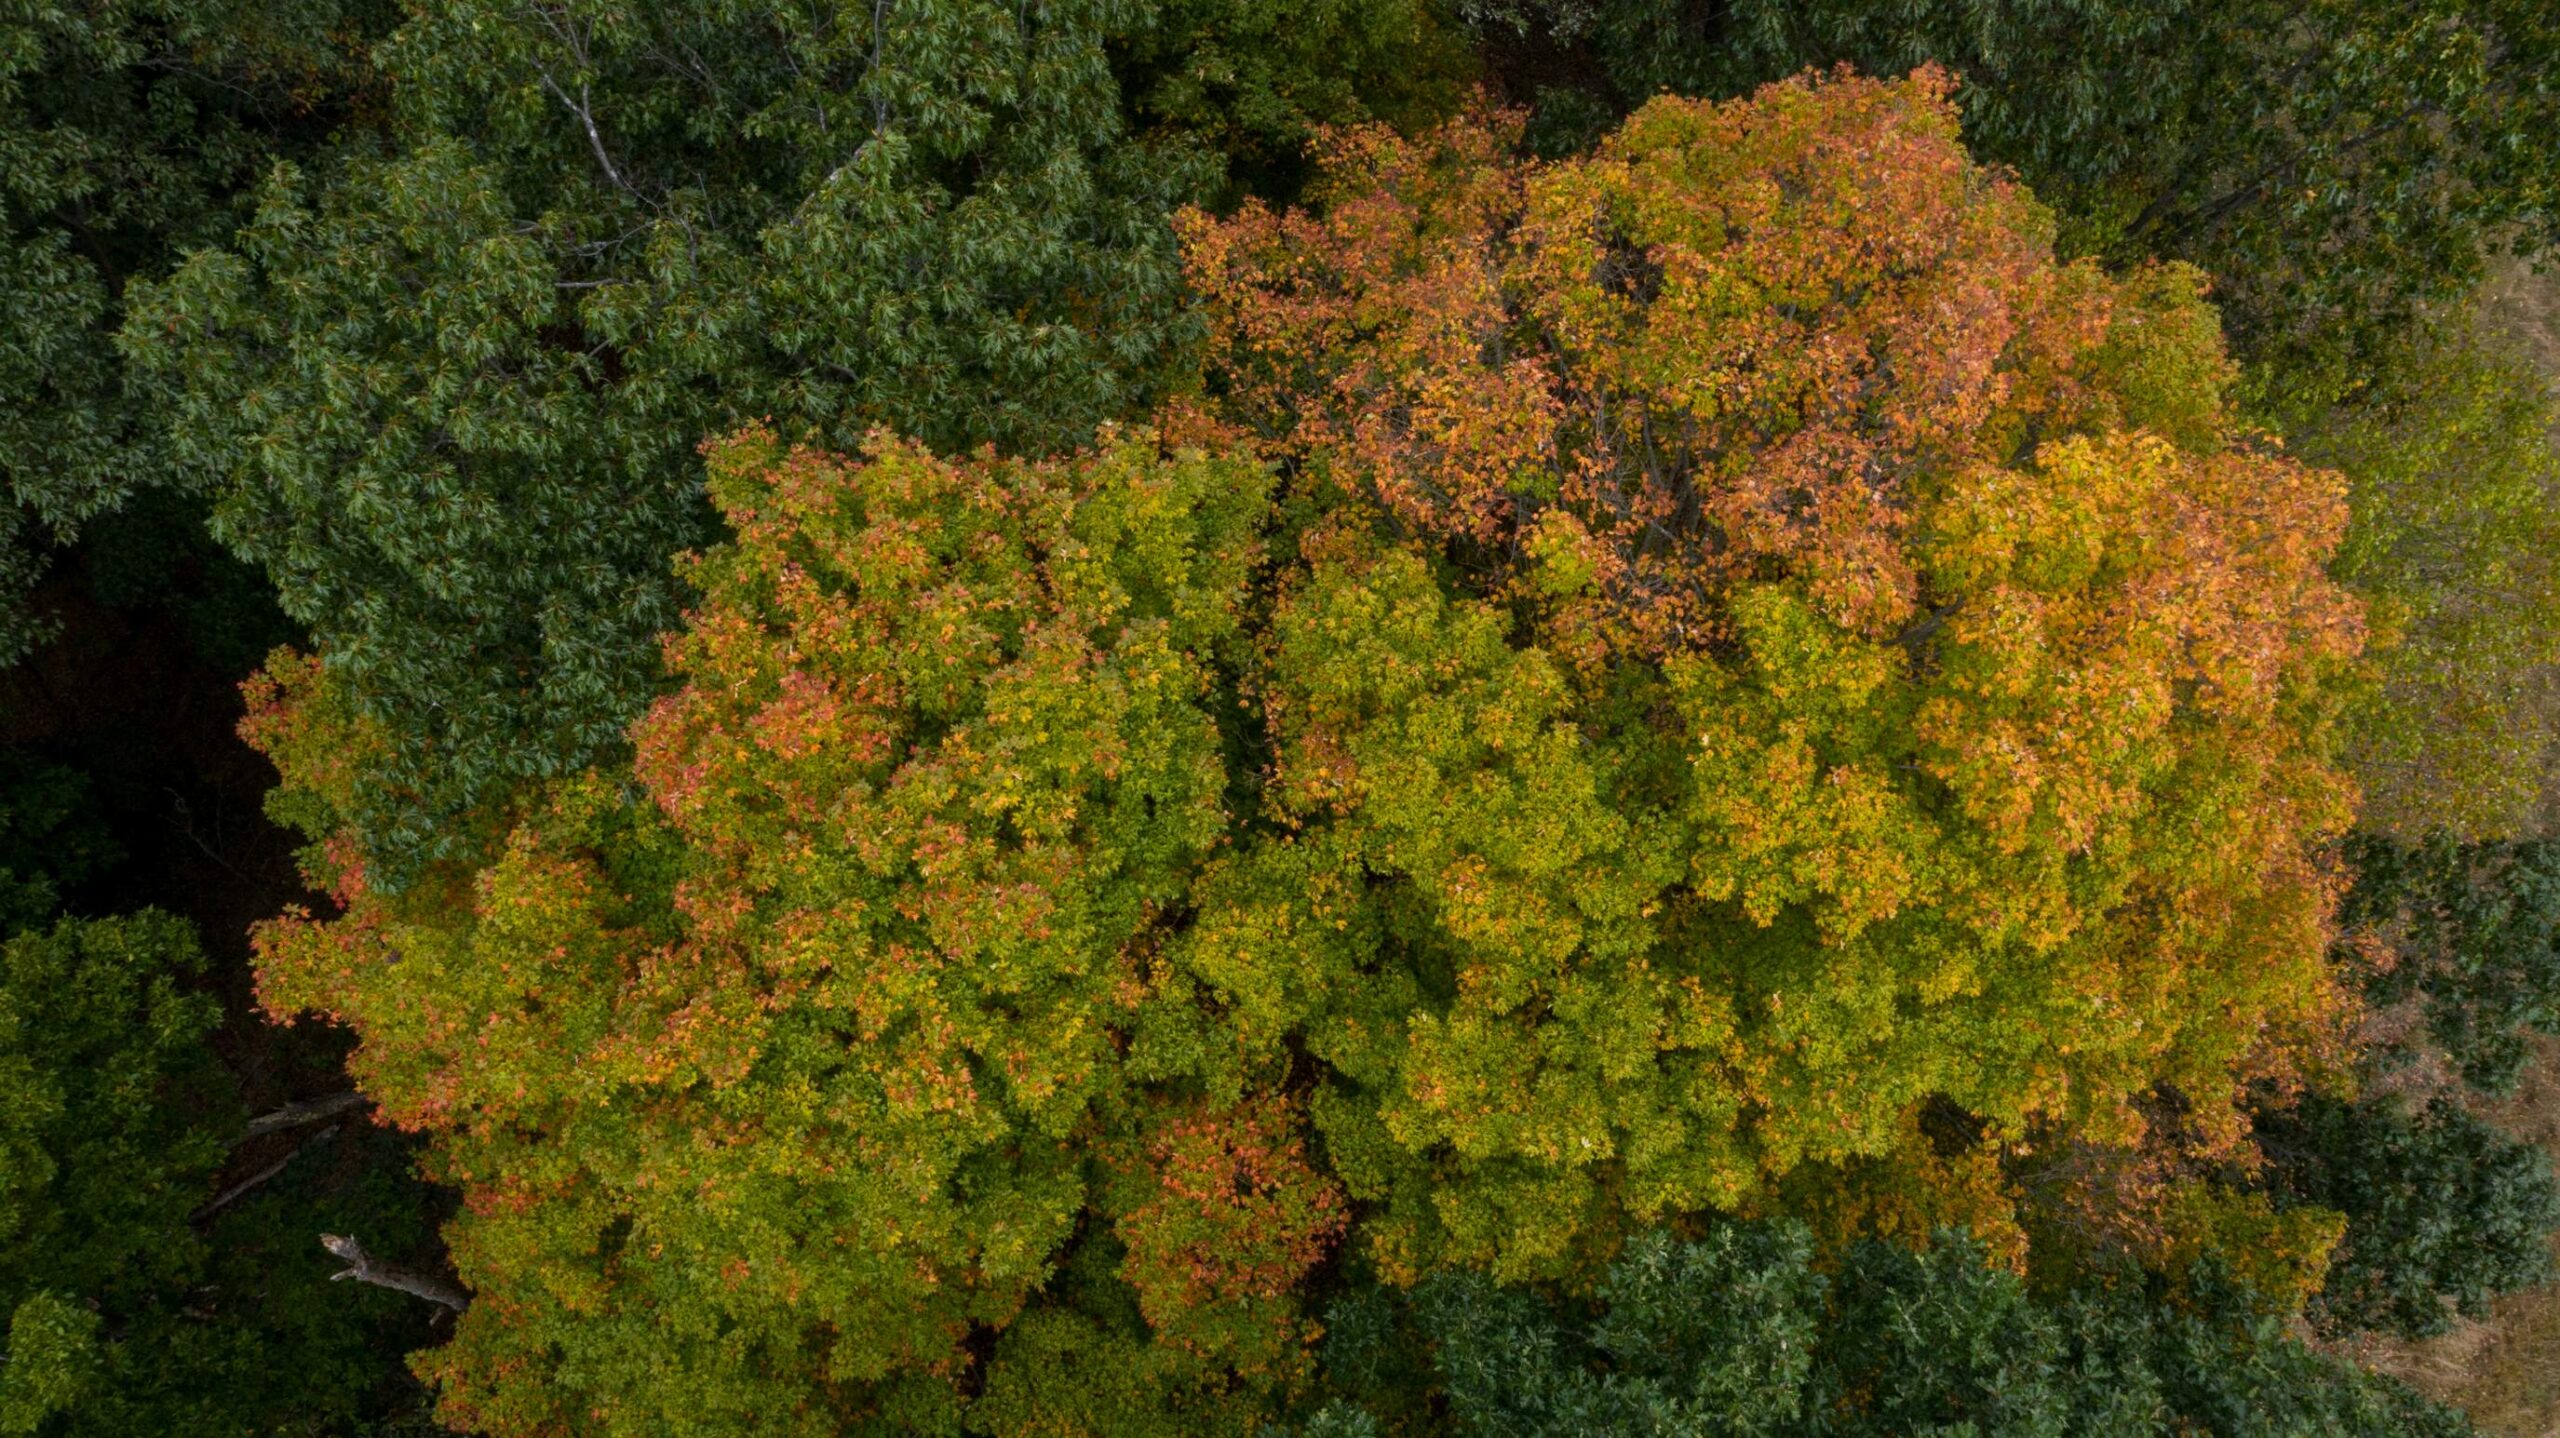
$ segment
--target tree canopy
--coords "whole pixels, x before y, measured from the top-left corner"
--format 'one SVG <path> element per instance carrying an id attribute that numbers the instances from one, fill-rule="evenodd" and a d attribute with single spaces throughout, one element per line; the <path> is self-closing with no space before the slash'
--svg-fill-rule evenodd
<path id="1" fill-rule="evenodd" d="M 2009 1131 L 2040 1115 L 2129 1135 L 2128 1099 L 2165 1080 L 2212 1106 L 2275 1033 L 2324 1023 L 2326 882 L 2312 844 L 2347 818 L 2304 706 L 2357 641 L 2357 610 L 2319 568 L 2345 517 L 2336 480 L 2253 444 L 2224 410 L 2225 363 L 2188 274 L 2056 264 L 2043 211 L 1958 148 L 1941 78 L 1783 85 L 1727 107 L 1658 99 L 1587 160 L 1522 171 L 1480 125 L 1414 145 L 1368 131 L 1336 169 L 1327 212 L 1196 226 L 1192 253 L 1225 343 L 1216 360 L 1241 424 L 1338 511 L 1301 540 L 1309 568 L 1275 609 L 1266 693 L 1287 841 L 1222 863 L 1183 955 L 1248 1052 L 1305 1025 L 1346 1085 L 1316 1109 L 1356 1194 L 1387 1206 L 1377 1242 L 1418 1267 L 1461 1258 L 1519 1274 L 1563 1262 L 1584 1225 L 1741 1201 L 1798 1163 L 1892 1151 L 1932 1094 Z M 1223 1046 L 1191 1040 L 1185 1066 L 1213 1079 Z"/>
<path id="2" fill-rule="evenodd" d="M 1222 145 L 1285 154 L 1314 119 L 1360 118 L 1370 92 L 1387 108 L 1429 100 L 1428 11 L 1405 4 L 1325 7 L 1286 27 L 1260 0 L 1204 0 L 1166 7 L 1100 0 L 1028 8 L 965 0 L 803 6 L 445 0 L 417 7 L 376 51 L 389 115 L 308 163 L 274 168 L 239 234 L 137 290 L 122 343 L 170 422 L 177 462 L 217 494 L 214 532 L 267 572 L 360 706 L 398 739 L 359 803 L 381 882 L 405 882 L 418 863 L 471 849 L 475 808 L 614 748 L 651 693 L 656 636 L 680 614 L 669 558 L 713 535 L 694 449 L 703 436 L 763 415 L 847 447 L 878 422 L 940 446 L 1068 447 L 1146 402 L 1190 332 L 1167 213 L 1215 188 Z"/>
<path id="3" fill-rule="evenodd" d="M 316 147 L 366 86 L 364 42 L 381 28 L 380 7 L 365 3 L 267 3 L 263 0 L 147 0 L 103 5 L 15 7 L 0 19 L 0 295 L 0 662 L 14 661 L 49 631 L 50 618 L 26 607 L 48 554 L 141 490 L 180 482 L 164 415 L 134 391 L 114 346 L 129 284 L 151 282 L 188 248 L 219 242 L 236 220 L 230 203 L 274 157 Z"/>
<path id="4" fill-rule="evenodd" d="M 307 1431 L 384 1412 L 382 1349 L 427 1338 L 420 1316 L 386 1293 L 350 1298 L 327 1291 L 325 1261 L 310 1244 L 314 1226 L 363 1221 L 387 1244 L 422 1241 L 395 1155 L 379 1155 L 369 1178 L 353 1185 L 318 1182 L 307 1172 L 222 1197 L 215 1182 L 245 1119 L 234 1084 L 207 1041 L 219 1015 L 213 1000 L 189 989 L 205 962 L 187 926 L 165 914 L 146 911 L 110 920 L 69 920 L 19 933 L 0 947 L 0 1308 L 6 1308 L 6 1360 L 0 1363 L 0 1431 L 76 1438 L 141 1433 Z"/>
<path id="5" fill-rule="evenodd" d="M 2484 257 L 2509 248 L 2528 255 L 2550 247 L 2560 175 L 2554 97 L 2544 79 L 2560 55 L 2560 21 L 2534 0 L 2314 0 L 2310 5 L 2143 0 L 2004 0 L 1958 7 L 1805 0 L 1464 0 L 1527 99 L 1543 100 L 1551 143 L 1570 144 L 1597 119 L 1638 106 L 1658 91 L 1725 97 L 1812 66 L 1895 75 L 1929 62 L 1962 74 L 1965 132 L 1977 154 L 2015 169 L 2067 217 L 2066 248 L 2126 263 L 2173 257 L 2212 274 L 2235 336 L 2274 388 L 2327 396 L 2360 388 L 2424 304 L 2455 299 L 2480 278 Z"/>
<path id="6" fill-rule="evenodd" d="M 1587 1300 L 1500 1289 L 1477 1274 L 1435 1277 L 1402 1302 L 1373 1290 L 1338 1305 L 1325 1353 L 1335 1398 L 1298 1431 L 1310 1438 L 1371 1438 L 1385 1432 L 1519 1435 L 1693 1435 L 2120 1434 L 2356 1435 L 2380 1438 L 2469 1432 L 2458 1416 L 2401 1387 L 2309 1350 L 2252 1307 L 2248 1292 L 2212 1278 L 2174 1298 L 2128 1273 L 2060 1295 L 2036 1295 L 1955 1234 L 1923 1253 L 1894 1244 L 1860 1243 L 1829 1271 L 1801 1224 L 1722 1225 L 1692 1241 L 1653 1231 L 1635 1238 Z M 1445 1396 L 1445 1418 L 1418 1401 L 1434 1389 Z"/>
<path id="7" fill-rule="evenodd" d="M 1588 158 L 1534 167 L 1510 156 L 1504 120 L 1467 117 L 1414 140 L 1363 128 L 1332 141 L 1306 211 L 1189 215 L 1183 261 L 1207 308 L 1201 382 L 1067 457 L 1032 461 L 875 432 L 851 455 L 756 424 L 706 448 L 708 494 L 731 536 L 681 565 L 695 602 L 663 651 L 673 686 L 600 762 L 527 791 L 484 859 L 379 883 L 366 788 L 410 743 L 347 668 L 281 655 L 253 687 L 248 735 L 275 760 L 336 915 L 291 915 L 260 934 L 262 1001 L 354 1028 L 353 1073 L 463 1197 L 447 1238 L 474 1302 L 428 1357 L 451 1419 L 491 1432 L 1240 1431 L 1312 1373 L 1308 1275 L 1343 1262 L 1404 1286 L 1456 1268 L 1573 1285 L 1645 1226 L 1778 1203 L 1807 1181 L 2014 1234 L 2021 1200 L 1992 1157 L 2002 1144 L 2143 1142 L 2155 1093 L 2183 1094 L 2204 1151 L 2242 1143 L 2250 1084 L 2300 1080 L 2347 1012 L 2327 959 L 2336 882 L 2320 847 L 2347 822 L 2349 787 L 2322 757 L 2323 696 L 2360 644 L 2359 608 L 2323 571 L 2347 523 L 2338 477 L 2291 460 L 2233 418 L 2218 331 L 2192 271 L 2058 262 L 2048 213 L 1962 151 L 1943 76 L 1895 81 L 1793 81 L 1730 104 L 1658 99 Z M 1972 1125 L 1971 1157 L 1941 1154 L 1928 1114 Z"/>
<path id="8" fill-rule="evenodd" d="M 2552 1277 L 2560 1178 L 2522 1125 L 2560 1038 L 2560 338 L 2512 264 L 2560 240 L 2560 12 L 2544 0 L 1972 0 L 788 0 L 86 0 L 0 8 L 0 1433 L 686 1438 L 2208 1433 L 2453 1438 L 2465 1422 L 2364 1367 L 2481 1320 Z"/>

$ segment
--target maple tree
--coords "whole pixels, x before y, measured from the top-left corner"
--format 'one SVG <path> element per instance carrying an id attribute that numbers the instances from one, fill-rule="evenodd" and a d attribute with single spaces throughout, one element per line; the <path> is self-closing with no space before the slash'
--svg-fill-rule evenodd
<path id="1" fill-rule="evenodd" d="M 1895 82 L 1790 82 L 1729 106 L 1657 99 L 1586 160 L 1520 166 L 1499 123 L 1470 120 L 1417 143 L 1367 129 L 1338 142 L 1321 212 L 1193 220 L 1188 253 L 1216 326 L 1212 378 L 1231 429 L 1289 468 L 1306 570 L 1279 599 L 1257 689 L 1271 718 L 1282 841 L 1219 859 L 1173 962 L 1197 984 L 1199 1017 L 1170 1032 L 1161 1066 L 1220 1084 L 1240 1053 L 1271 1063 L 1298 1033 L 1329 1076 L 1310 1108 L 1392 1274 L 1463 1261 L 1515 1275 L 1558 1271 L 1621 1220 L 1750 1202 L 1788 1169 L 1908 1147 L 1918 1106 L 1939 1096 L 2010 1135 L 2045 1117 L 2093 1134 L 2138 1134 L 2133 1098 L 2166 1081 L 2234 1138 L 2233 1075 L 2322 1026 L 2339 998 L 2322 959 L 2333 887 L 2318 842 L 2345 826 L 2350 787 L 2320 756 L 2321 688 L 2358 646 L 2358 609 L 2321 571 L 2346 519 L 2339 480 L 2285 458 L 2229 421 L 2218 333 L 2191 271 L 2148 269 L 2121 280 L 2053 258 L 2050 221 L 2020 188 L 1966 161 L 1939 74 Z"/>
<path id="2" fill-rule="evenodd" d="M 337 914 L 287 916 L 260 935 L 262 1001 L 351 1025 L 354 1075 L 464 1196 L 448 1240 L 473 1299 L 451 1343 L 423 1357 L 452 1418 L 494 1432 L 1239 1431 L 1307 1380 L 1311 1276 L 1344 1263 L 1401 1286 L 1450 1268 L 1584 1282 L 1645 1224 L 1781 1207 L 1807 1176 L 1873 1189 L 1871 1209 L 2019 1227 L 1998 1167 L 1931 1157 L 1930 1114 L 1959 1113 L 1985 1144 L 2137 1142 L 2148 1095 L 2181 1092 L 2203 1149 L 2245 1139 L 2244 1086 L 2298 1076 L 2346 1007 L 2325 960 L 2337 882 L 2321 858 L 2353 791 L 2321 757 L 2327 682 L 2358 650 L 2358 608 L 2323 571 L 2346 521 L 2339 485 L 2234 423 L 2218 331 L 2193 271 L 2057 263 L 2049 218 L 2017 184 L 1966 159 L 1939 74 L 1792 82 L 1731 105 L 1659 100 L 1587 160 L 1524 164 L 1501 117 L 1334 137 L 1309 212 L 1189 216 L 1184 251 L 1212 331 L 1201 386 L 1066 459 L 941 454 L 880 432 L 847 457 L 753 426 L 707 448 L 707 491 L 733 536 L 681 566 L 700 602 L 665 644 L 672 682 L 614 760 L 528 791 L 487 861 L 377 885 L 357 827 L 363 786 L 403 741 L 326 664 L 282 654 L 253 686 L 248 735 L 273 758 Z"/>
<path id="3" fill-rule="evenodd" d="M 604 1431 L 651 1431 L 667 1415 L 816 1434 L 868 1417 L 892 1431 L 947 1426 L 968 1332 L 1014 1324 L 1075 1233 L 1089 1196 L 1087 1129 L 1109 1120 L 1141 1176 L 1117 1224 L 1150 1316 L 1279 1300 L 1339 1223 L 1339 1203 L 1296 1155 L 1283 1109 L 1194 1116 L 1146 1107 L 1126 1083 L 1115 1037 L 1150 988 L 1137 948 L 1225 832 L 1227 776 L 1212 671 L 1234 648 L 1268 480 L 1252 462 L 1157 452 L 1139 435 L 1079 462 L 944 461 L 887 439 L 849 463 L 750 432 L 712 451 L 710 489 L 738 536 L 689 567 L 704 601 L 667 656 L 682 685 L 638 726 L 632 785 L 599 775 L 559 785 L 465 889 L 396 902 L 370 891 L 350 848 L 330 850 L 343 918 L 284 921 L 263 938 L 262 992 L 279 1015 L 313 1007 L 348 1018 L 365 1037 L 351 1067 L 396 1121 L 438 1133 L 436 1169 L 467 1194 L 451 1238 L 460 1274 L 481 1294 L 430 1366 L 448 1382 L 448 1415 L 503 1434 L 591 1420 Z M 369 740 L 316 666 L 280 662 L 252 722 L 310 805 L 344 801 Z M 1273 1195 L 1240 1216 L 1261 1242 L 1230 1258 L 1212 1196 L 1181 1174 Z"/>

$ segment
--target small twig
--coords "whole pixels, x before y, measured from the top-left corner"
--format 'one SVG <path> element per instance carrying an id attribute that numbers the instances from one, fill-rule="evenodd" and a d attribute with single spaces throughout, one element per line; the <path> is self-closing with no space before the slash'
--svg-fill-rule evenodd
<path id="1" fill-rule="evenodd" d="M 371 1256 L 353 1236 L 323 1235 L 319 1238 L 323 1247 L 349 1267 L 331 1276 L 333 1282 L 349 1279 L 402 1291 L 462 1314 L 469 1307 L 470 1295 L 457 1284 L 445 1279 L 386 1262 Z"/>
<path id="2" fill-rule="evenodd" d="M 367 1101 L 361 1093 L 351 1090 L 291 1103 L 253 1119 L 236 1142 L 243 1142 L 336 1116 L 364 1105 Z"/>
<path id="3" fill-rule="evenodd" d="M 338 1126 L 333 1124 L 294 1147 L 261 1171 L 233 1185 L 197 1209 L 190 1217 L 190 1224 L 200 1226 L 233 1202 L 279 1175 L 304 1149 L 328 1140 L 338 1132 Z"/>
<path id="4" fill-rule="evenodd" d="M 173 816 L 170 822 L 172 827 L 213 861 L 233 874 L 245 878 L 251 877 L 194 830 L 192 819 L 192 809 L 186 798 L 176 790 L 164 786 L 164 790 L 173 800 Z"/>

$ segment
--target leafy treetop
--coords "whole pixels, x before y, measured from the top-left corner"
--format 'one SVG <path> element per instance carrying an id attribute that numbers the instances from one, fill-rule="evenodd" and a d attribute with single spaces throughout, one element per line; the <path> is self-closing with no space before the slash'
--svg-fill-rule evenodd
<path id="1" fill-rule="evenodd" d="M 2544 80 L 2560 60 L 2560 17 L 2538 0 L 2033 0 L 1954 6 L 1887 4 L 1872 0 L 1460 0 L 1525 99 L 1539 101 L 1547 142 L 1571 144 L 1594 122 L 1667 90 L 1719 99 L 1806 69 L 1846 64 L 1879 75 L 1934 63 L 1961 75 L 1965 135 L 1979 156 L 2014 168 L 2066 217 L 2065 248 L 2127 265 L 2156 257 L 2191 261 L 2212 275 L 2239 345 L 2263 379 L 2298 398 L 2357 389 L 2425 305 L 2460 297 L 2495 252 L 2541 253 L 2560 240 L 2560 103 Z"/>
<path id="2" fill-rule="evenodd" d="M 711 451 L 711 491 L 738 535 L 690 567 L 704 602 L 668 653 L 682 684 L 636 730 L 635 795 L 602 776 L 563 785 L 462 895 L 397 903 L 369 890 L 352 862 L 335 873 L 345 917 L 285 920 L 263 935 L 262 993 L 278 1015 L 319 1007 L 357 1025 L 356 1075 L 398 1122 L 438 1133 L 437 1168 L 467 1196 L 450 1238 L 460 1272 L 482 1295 L 434 1359 L 453 1417 L 501 1434 L 589 1423 L 606 1432 L 651 1432 L 676 1419 L 766 1433 L 837 1433 L 864 1419 L 947 1428 L 970 1329 L 1013 1324 L 1092 1201 L 1094 1128 L 1121 1135 L 1129 1280 L 1160 1324 L 1200 1308 L 1195 1340 L 1268 1343 L 1246 1309 L 1281 1298 L 1342 1224 L 1340 1198 L 1301 1158 L 1286 1111 L 1143 1102 L 1124 1079 L 1120 1035 L 1151 989 L 1142 943 L 1228 828 L 1216 664 L 1234 649 L 1268 481 L 1253 463 L 1158 452 L 1143 434 L 1059 464 L 943 459 L 883 438 L 857 463 L 790 449 L 756 429 Z M 326 679 L 286 665 L 265 698 L 327 713 Z M 296 732 L 290 710 L 261 719 L 280 738 Z"/>
<path id="3" fill-rule="evenodd" d="M 1645 1223 L 1779 1204 L 1796 1184 L 1902 1184 L 1911 1211 L 2005 1217 L 1998 1171 L 1931 1159 L 1926 1116 L 1952 1109 L 1989 1139 L 2131 1144 L 2163 1085 L 2185 1093 L 2208 1146 L 2244 1136 L 2236 1096 L 2335 1025 L 2325 839 L 2343 824 L 2350 789 L 2318 756 L 2322 686 L 2358 644 L 2357 608 L 2322 572 L 2344 523 L 2338 483 L 2234 429 L 2214 322 L 2190 273 L 2056 264 L 2041 210 L 1963 156 L 1940 77 L 1790 84 L 1731 106 L 1662 100 L 1590 160 L 1528 167 L 1479 119 L 1413 142 L 1366 130 L 1338 142 L 1314 213 L 1188 220 L 1188 258 L 1214 324 L 1210 383 L 1143 430 L 1058 461 L 946 456 L 882 435 L 846 459 L 751 428 L 710 448 L 709 492 L 735 536 L 685 566 L 703 599 L 665 649 L 676 685 L 632 731 L 632 755 L 545 786 L 487 862 L 393 890 L 345 826 L 395 735 L 349 700 L 342 672 L 279 657 L 250 720 L 343 912 L 283 920 L 260 938 L 264 1002 L 349 1022 L 357 1077 L 466 1195 L 450 1241 L 477 1301 L 430 1364 L 453 1417 L 496 1432 L 1226 1431 L 1305 1376 L 1304 1276 L 1338 1250 L 1399 1285 L 1459 1266 L 1583 1284 Z"/>
<path id="4" fill-rule="evenodd" d="M 1650 1231 L 1633 1241 L 1587 1302 L 1498 1287 L 1475 1275 L 1436 1277 L 1402 1304 L 1373 1290 L 1336 1305 L 1325 1357 L 1337 1398 L 1297 1431 L 1309 1438 L 1374 1438 L 1385 1433 L 1617 1438 L 1666 1433 L 1726 1435 L 2149 1434 L 2356 1435 L 2360 1438 L 2455 1438 L 2472 1430 L 2460 1415 L 2342 1360 L 2315 1353 L 2254 1309 L 2247 1291 L 2213 1280 L 2176 1299 L 2131 1273 L 2055 1296 L 2033 1293 L 1953 1233 L 1927 1251 L 1866 1242 L 1825 1266 L 1801 1224 L 1720 1225 L 1694 1241 Z M 1446 1406 L 1428 1411 L 1418 1399 L 1436 1390 Z"/>
<path id="5" fill-rule="evenodd" d="M 2198 1097 L 2233 1138 L 2232 1072 L 2323 1022 L 2336 997 L 2321 958 L 2331 893 L 2317 841 L 2345 826 L 2349 789 L 2319 755 L 2319 689 L 2358 643 L 2357 608 L 2321 571 L 2346 519 L 2338 484 L 2231 429 L 2216 330 L 2190 273 L 2056 265 L 2044 216 L 2015 186 L 1965 160 L 1939 75 L 1787 85 L 1727 106 L 1658 99 L 1586 160 L 1522 167 L 1478 120 L 1416 143 L 1365 130 L 1340 143 L 1321 212 L 1191 221 L 1188 253 L 1216 325 L 1213 378 L 1230 427 L 1291 469 L 1305 568 L 1280 594 L 1253 688 L 1269 717 L 1283 840 L 1220 857 L 1173 957 L 1201 1016 L 1139 1040 L 1148 1063 L 1227 1090 L 1301 1034 L 1335 1080 L 1313 1109 L 1391 1273 L 1462 1262 L 1547 1272 L 1624 1210 L 1640 1217 L 1743 1202 L 1796 1164 L 1892 1150 L 1933 1094 L 2011 1133 L 2039 1114 L 2130 1135 L 2129 1098 L 2165 1080 Z"/>

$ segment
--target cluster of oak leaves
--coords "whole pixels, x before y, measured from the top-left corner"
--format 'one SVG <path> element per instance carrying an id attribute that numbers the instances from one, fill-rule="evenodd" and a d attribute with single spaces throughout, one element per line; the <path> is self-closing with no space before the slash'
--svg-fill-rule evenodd
<path id="1" fill-rule="evenodd" d="M 1142 426 L 1050 460 L 935 454 L 888 433 L 846 456 L 756 427 L 706 445 L 711 494 L 734 538 L 683 563 L 699 601 L 665 649 L 675 686 L 635 728 L 627 758 L 552 783 L 508 814 L 487 860 L 383 894 L 333 826 L 387 746 L 313 663 L 281 658 L 254 684 L 249 729 L 316 830 L 315 869 L 343 910 L 273 922 L 259 937 L 264 1004 L 351 1025 L 356 1079 L 463 1195 L 451 1254 L 476 1299 L 428 1364 L 454 1417 L 503 1434 L 719 1407 L 781 1432 L 930 1414 L 1080 1351 L 1123 1384 L 1248 1394 L 1300 1382 L 1321 1323 L 1300 1295 L 1312 1271 L 1352 1263 L 1397 1286 L 1454 1268 L 1573 1283 L 1646 1229 L 1711 1214 L 1796 1216 L 1823 1234 L 1970 1229 L 2001 1263 L 2094 1244 L 2154 1259 L 2218 1242 L 2295 1289 L 2314 1283 L 2336 1225 L 2197 1183 L 2141 1182 L 2161 1146 L 2235 1155 L 2248 1096 L 2333 1076 L 2353 1004 L 2327 959 L 2340 880 L 2322 858 L 2355 803 L 2321 733 L 2363 621 L 2323 569 L 2346 524 L 2343 484 L 2232 420 L 2218 324 L 2192 271 L 2056 263 L 2047 212 L 1963 151 L 1941 76 L 1789 83 L 1732 104 L 1657 99 L 1586 158 L 1519 162 L 1500 118 L 1335 136 L 1308 209 L 1184 219 L 1186 265 L 1212 326 L 1198 383 Z M 1093 1357 L 1059 1275 L 1100 1264 L 1135 1296 L 1150 1340 Z M 2128 1178 L 2076 1207 L 2017 1177 L 2044 1160 Z"/>

